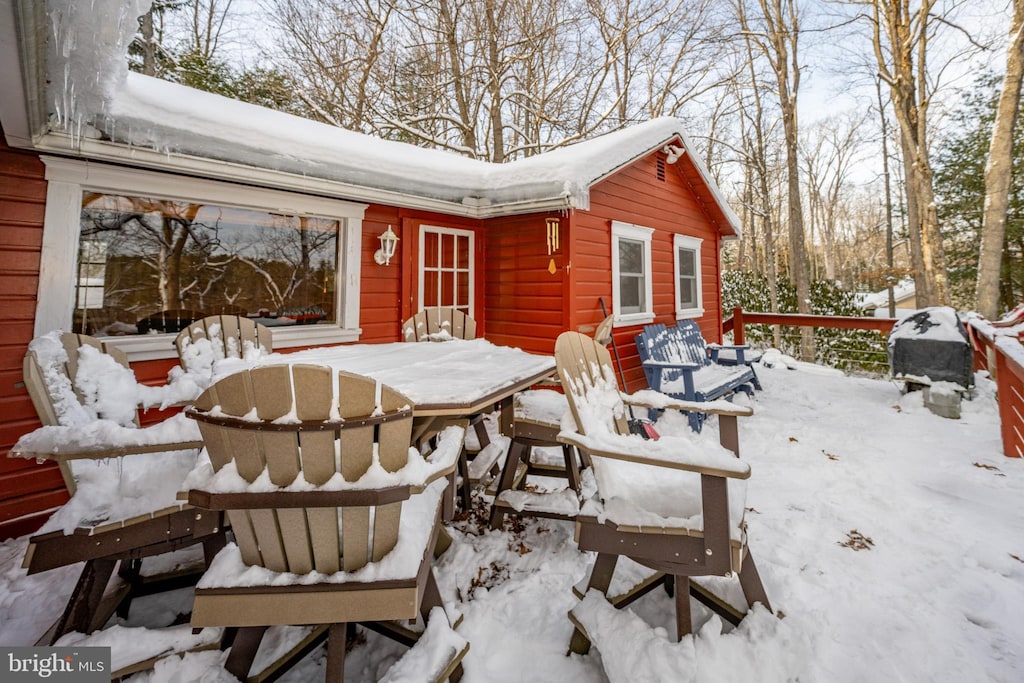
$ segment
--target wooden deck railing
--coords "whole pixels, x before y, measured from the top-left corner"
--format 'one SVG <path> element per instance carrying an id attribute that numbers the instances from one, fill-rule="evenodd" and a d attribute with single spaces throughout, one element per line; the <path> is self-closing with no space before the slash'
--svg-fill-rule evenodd
<path id="1" fill-rule="evenodd" d="M 784 325 L 786 326 L 873 330 L 885 334 L 891 331 L 898 319 L 890 318 L 831 316 L 820 315 L 750 312 L 738 307 L 733 309 L 733 316 L 723 321 L 723 332 L 733 332 L 735 344 L 745 344 L 745 325 L 752 324 Z"/>
<path id="2" fill-rule="evenodd" d="M 975 369 L 988 369 L 996 384 L 1004 455 L 1011 457 L 1024 457 L 1024 347 L 1016 336 L 999 334 L 998 330 L 983 320 L 970 320 L 970 325 L 975 343 Z"/>
<path id="3" fill-rule="evenodd" d="M 997 329 L 984 320 L 971 320 L 975 370 L 988 370 L 996 383 L 1004 454 L 1008 457 L 1024 457 L 1024 345 L 1013 335 L 999 334 Z M 886 335 L 898 320 L 890 318 L 868 318 L 750 312 L 734 307 L 733 316 L 723 321 L 723 333 L 733 332 L 734 344 L 745 344 L 745 325 L 756 324 L 875 330 Z"/>

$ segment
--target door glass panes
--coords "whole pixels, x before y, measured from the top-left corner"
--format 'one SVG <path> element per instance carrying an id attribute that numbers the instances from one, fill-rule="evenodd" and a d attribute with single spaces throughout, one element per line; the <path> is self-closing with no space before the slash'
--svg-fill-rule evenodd
<path id="1" fill-rule="evenodd" d="M 472 316 L 472 298 L 473 276 L 472 253 L 472 231 L 422 226 L 421 278 L 422 286 L 421 297 L 422 307 L 435 306 L 454 307 Z"/>
<path id="2" fill-rule="evenodd" d="M 644 250 L 644 243 L 640 241 L 621 238 L 618 241 L 619 269 L 619 303 L 620 311 L 626 314 L 643 312 L 646 306 L 645 295 Z"/>
<path id="3" fill-rule="evenodd" d="M 335 323 L 339 220 L 207 204 L 87 192 L 83 195 L 73 330 L 100 336 L 176 332 L 195 319 L 218 313 L 242 314 L 269 326 Z"/>

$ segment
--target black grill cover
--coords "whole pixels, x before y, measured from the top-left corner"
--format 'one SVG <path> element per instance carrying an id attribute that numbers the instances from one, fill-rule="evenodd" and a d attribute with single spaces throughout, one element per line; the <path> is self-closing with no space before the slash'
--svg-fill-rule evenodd
<path id="1" fill-rule="evenodd" d="M 941 381 L 952 382 L 967 389 L 973 385 L 972 353 L 966 329 L 951 307 L 933 307 L 919 310 L 895 325 L 888 341 L 888 354 L 893 378 L 909 382 L 928 385 Z"/>

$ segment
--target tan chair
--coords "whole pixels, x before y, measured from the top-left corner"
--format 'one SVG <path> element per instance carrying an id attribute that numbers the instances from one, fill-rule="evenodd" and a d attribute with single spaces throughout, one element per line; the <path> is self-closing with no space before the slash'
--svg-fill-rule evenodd
<path id="1" fill-rule="evenodd" d="M 668 398 L 634 406 L 703 411 L 719 414 L 722 448 L 713 448 L 686 437 L 667 437 L 648 441 L 629 433 L 626 412 L 607 349 L 577 332 L 560 334 L 555 347 L 556 363 L 577 430 L 560 434 L 559 439 L 590 455 L 598 496 L 587 502 L 577 520 L 576 537 L 580 550 L 598 553 L 584 588 L 576 591 L 579 596 L 596 589 L 619 608 L 670 579 L 675 598 L 677 637 L 681 638 L 692 631 L 689 600 L 691 594 L 732 624 L 738 624 L 744 614 L 693 581 L 689 577 L 737 575 L 748 607 L 758 602 L 771 609 L 748 547 L 744 520 L 745 480 L 750 474 L 749 466 L 737 457 L 736 417 L 751 414 L 752 410 L 725 402 L 698 404 L 678 402 Z M 655 572 L 616 595 L 608 594 L 619 557 L 627 557 Z M 576 628 L 569 647 L 574 653 L 587 653 L 591 642 L 582 623 L 570 612 Z"/>
<path id="2" fill-rule="evenodd" d="M 318 625 L 328 635 L 327 679 L 342 681 L 347 624 L 360 623 L 407 643 L 417 640 L 417 633 L 390 620 L 429 620 L 426 629 L 451 626 L 432 622 L 445 617 L 431 564 L 439 531 L 442 499 L 464 439 L 464 429 L 453 425 L 442 432 L 433 452 L 426 458 L 410 446 L 413 419 L 412 404 L 405 396 L 369 378 L 311 365 L 271 365 L 222 378 L 201 396 L 187 414 L 200 422 L 210 460 L 193 475 L 189 501 L 202 508 L 226 511 L 236 538 L 217 557 L 195 592 L 191 625 L 240 627 L 225 667 L 244 681 L 266 629 L 272 625 Z M 421 680 L 458 679 L 467 644 L 436 653 L 437 670 L 419 672 Z"/>
<path id="3" fill-rule="evenodd" d="M 226 314 L 208 316 L 190 324 L 180 331 L 175 340 L 175 344 L 181 365 L 187 371 L 197 371 L 208 372 L 213 369 L 205 367 L 207 363 L 227 358 L 244 358 L 250 351 L 259 349 L 264 353 L 273 352 L 273 337 L 270 329 L 243 316 Z"/>
<path id="4" fill-rule="evenodd" d="M 422 310 L 404 322 L 402 326 L 402 341 L 409 342 L 432 341 L 445 341 L 451 339 L 476 339 L 476 321 L 461 311 L 450 307 L 429 307 Z"/>
<path id="5" fill-rule="evenodd" d="M 33 341 L 23 362 L 24 382 L 44 428 L 23 437 L 9 454 L 14 457 L 56 460 L 71 497 L 30 540 L 23 566 L 32 574 L 81 562 L 85 563 L 77 584 L 59 621 L 39 641 L 49 644 L 72 630 L 87 633 L 102 627 L 115 610 L 126 616 L 132 596 L 157 590 L 161 579 L 166 587 L 180 587 L 181 577 L 142 578 L 142 559 L 201 542 L 209 559 L 224 545 L 220 515 L 197 516 L 196 511 L 176 497 L 185 476 L 194 465 L 201 439 L 179 440 L 148 436 L 167 424 L 139 430 L 136 415 L 121 416 L 126 440 L 108 443 L 87 436 L 93 424 L 105 414 L 86 399 L 96 389 L 80 370 L 87 363 L 96 363 L 107 373 L 120 369 L 126 382 L 135 381 L 123 352 L 92 337 L 67 333 L 46 335 Z M 120 562 L 119 578 L 108 587 L 113 571 Z M 194 432 L 183 418 L 173 418 Z"/>

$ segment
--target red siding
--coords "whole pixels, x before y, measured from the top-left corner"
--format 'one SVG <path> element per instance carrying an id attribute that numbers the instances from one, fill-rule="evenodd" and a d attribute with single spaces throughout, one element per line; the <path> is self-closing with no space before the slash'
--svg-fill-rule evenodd
<path id="1" fill-rule="evenodd" d="M 693 189 L 692 166 L 685 158 L 668 168 L 663 182 L 656 177 L 657 153 L 653 153 L 591 188 L 590 210 L 574 212 L 571 229 L 572 268 L 574 288 L 569 329 L 591 327 L 602 319 L 598 297 L 603 298 L 610 312 L 612 304 L 611 261 L 611 220 L 617 220 L 655 229 L 652 240 L 653 300 L 656 322 L 675 325 L 675 296 L 673 246 L 673 235 L 678 233 L 703 239 L 701 254 L 702 291 L 705 314 L 698 322 L 708 341 L 721 341 L 719 258 L 720 233 L 716 223 L 705 207 L 705 200 Z M 646 386 L 633 339 L 643 326 L 616 328 L 614 336 L 625 369 L 627 389 L 634 392 Z"/>
<path id="2" fill-rule="evenodd" d="M 32 338 L 39 270 L 46 191 L 43 165 L 35 154 L 9 149 L 0 130 L 0 310 L 4 310 L 4 323 L 0 328 L 0 418 L 0 453 L 6 453 L 21 435 L 37 427 L 39 423 L 26 390 L 20 385 L 22 360 L 28 343 Z M 1 457 L 0 462 L 0 538 L 32 530 L 45 519 L 39 512 L 63 503 L 67 495 L 59 470 L 54 465 Z"/>
<path id="3" fill-rule="evenodd" d="M 493 219 L 487 221 L 487 245 L 485 275 L 486 291 L 484 313 L 487 323 L 487 338 L 495 343 L 520 347 L 529 351 L 552 353 L 554 339 L 568 326 L 564 308 L 567 277 L 564 265 L 567 251 L 565 228 L 568 222 L 565 217 L 560 217 L 561 249 L 549 256 L 547 250 L 546 213 Z M 553 258 L 557 271 L 552 275 L 547 268 Z"/>

